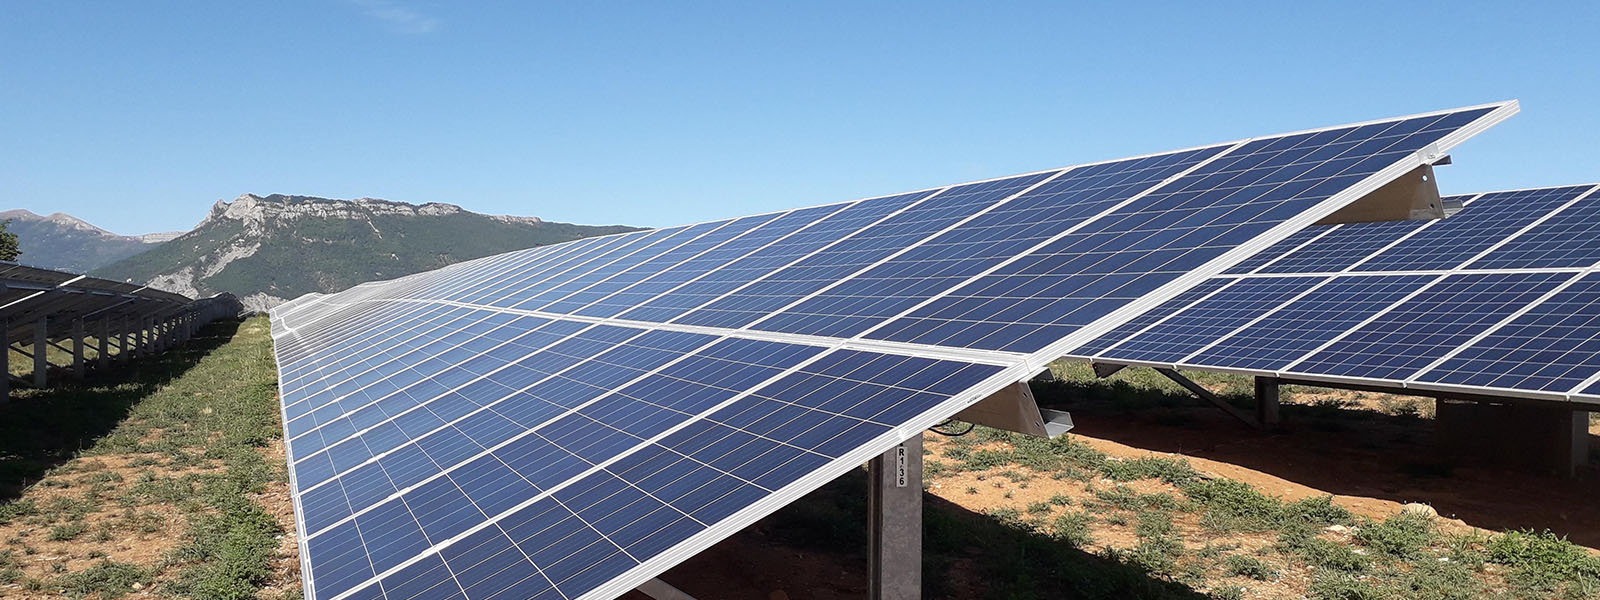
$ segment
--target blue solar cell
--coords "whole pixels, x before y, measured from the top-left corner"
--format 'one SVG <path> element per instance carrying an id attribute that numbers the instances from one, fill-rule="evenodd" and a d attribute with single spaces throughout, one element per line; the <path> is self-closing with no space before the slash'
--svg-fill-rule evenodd
<path id="1" fill-rule="evenodd" d="M 756 329 L 848 338 L 959 284 L 977 274 L 1087 220 L 1226 149 L 1221 146 L 1088 166 L 1072 170 L 899 256 L 856 275 L 818 295 L 754 325 Z"/>
<path id="2" fill-rule="evenodd" d="M 1324 277 L 1273 277 L 1241 280 L 1178 312 L 1157 325 L 1098 354 L 1102 358 L 1175 363 L 1253 320 L 1284 304 L 1298 295 L 1325 281 Z"/>
<path id="3" fill-rule="evenodd" d="M 673 265 L 688 256 L 675 254 L 677 250 L 731 225 L 731 221 L 717 221 L 687 226 L 658 237 L 648 244 L 629 248 L 627 252 L 619 252 L 587 262 L 573 270 L 574 276 L 566 277 L 552 285 L 543 285 L 520 292 L 515 296 L 516 300 L 501 300 L 498 305 L 525 310 L 538 310 L 550 304 L 582 291 L 634 268 L 663 257 Z"/>
<path id="4" fill-rule="evenodd" d="M 1275 262 L 1260 268 L 1257 272 L 1281 274 L 1294 273 L 1329 273 L 1342 271 L 1372 256 L 1376 252 L 1419 230 L 1437 224 L 1432 222 L 1407 220 L 1339 225 L 1326 235 L 1292 252 Z"/>
<path id="5" fill-rule="evenodd" d="M 1591 274 L 1584 277 L 1416 379 L 1423 381 L 1511 389 L 1568 392 L 1600 371 L 1600 276 Z"/>
<path id="6" fill-rule="evenodd" d="M 717 247 L 670 269 L 666 269 L 599 299 L 574 313 L 589 316 L 610 317 L 643 305 L 661 295 L 672 293 L 710 273 L 729 265 L 771 244 L 775 244 L 804 227 L 814 224 L 846 208 L 851 204 L 836 204 L 797 210 L 783 215 Z"/>
<path id="7" fill-rule="evenodd" d="M 1199 169 L 1053 243 L 884 327 L 868 336 L 875 339 L 1026 352 L 1035 351 L 1137 299 L 1416 152 L 1487 112 L 1483 109 L 1251 141 Z"/>
<path id="8" fill-rule="evenodd" d="M 647 249 L 684 232 L 688 226 L 644 231 L 620 236 L 586 251 L 573 253 L 558 260 L 541 263 L 540 268 L 514 280 L 492 282 L 488 285 L 458 294 L 450 300 L 505 307 L 511 307 L 570 282 L 619 259 Z"/>
<path id="9" fill-rule="evenodd" d="M 1208 350 L 1184 362 L 1195 365 L 1271 370 L 1279 369 L 1352 328 L 1439 277 L 1430 275 L 1399 275 L 1395 276 L 1353 276 L 1341 277 L 1282 307 L 1272 315 L 1219 341 Z"/>
<path id="10" fill-rule="evenodd" d="M 1573 276 L 1569 273 L 1496 274 L 1452 275 L 1405 302 L 1384 313 L 1375 320 L 1290 368 L 1296 372 L 1378 379 L 1403 380 Z"/>
<path id="11" fill-rule="evenodd" d="M 1220 277 L 1206 280 L 1115 328 L 1101 337 L 1071 351 L 1068 355 L 1086 358 L 1092 357 L 1110 346 L 1130 337 L 1149 326 L 1189 306 L 1222 287 L 1235 283 L 1234 279 Z"/>
<path id="12" fill-rule="evenodd" d="M 1363 271 L 1431 270 L 1454 268 L 1570 200 L 1589 188 L 1560 188 L 1484 194 L 1473 201 L 1458 214 L 1437 222 L 1401 243 L 1372 257 L 1355 269 Z"/>
<path id="13" fill-rule="evenodd" d="M 1591 194 L 1467 266 L 1472 269 L 1510 269 L 1587 267 L 1600 262 L 1600 195 Z M 1571 198 L 1591 191 L 1594 186 L 1579 186 L 1546 190 L 1551 194 L 1561 197 Z"/>
<path id="14" fill-rule="evenodd" d="M 1224 274 L 1243 274 L 1252 272 L 1265 264 L 1282 256 L 1336 227 L 1331 225 L 1321 226 L 1314 225 L 1298 231 L 1239 263 L 1223 271 Z"/>
<path id="15" fill-rule="evenodd" d="M 744 326 L 847 277 L 893 254 L 1056 174 L 1051 172 L 954 187 L 925 200 L 886 220 L 878 226 L 857 231 L 852 235 L 793 264 L 763 277 L 742 288 L 739 294 L 723 298 L 677 318 L 674 322 L 696 325 L 735 328 Z"/>
<path id="16" fill-rule="evenodd" d="M 801 259 L 916 202 L 928 197 L 933 190 L 866 200 L 854 203 L 806 228 L 795 231 L 752 253 L 706 274 L 694 281 L 621 314 L 620 318 L 654 322 L 667 322 L 736 290 L 749 283 Z"/>

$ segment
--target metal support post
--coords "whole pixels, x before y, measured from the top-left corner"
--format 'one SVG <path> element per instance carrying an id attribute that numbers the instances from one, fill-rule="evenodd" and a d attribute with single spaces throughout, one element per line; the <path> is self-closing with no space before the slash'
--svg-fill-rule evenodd
<path id="1" fill-rule="evenodd" d="M 869 507 L 870 573 L 869 596 L 872 600 L 915 600 L 921 598 L 922 544 L 922 460 L 923 434 L 919 433 L 886 453 L 871 460 L 868 467 L 869 489 Z"/>
<path id="2" fill-rule="evenodd" d="M 10 381 L 10 367 L 9 363 L 11 352 L 11 348 L 9 338 L 9 333 L 7 333 L 7 343 L 2 353 L 0 353 L 0 404 L 9 401 Z M 0 319 L 0 330 L 10 332 L 10 319 Z"/>
<path id="3" fill-rule="evenodd" d="M 71 325 L 72 345 L 72 375 L 75 380 L 83 380 L 85 376 L 85 328 L 82 318 L 74 318 Z"/>
<path id="4" fill-rule="evenodd" d="M 109 343 L 110 329 L 110 317 L 102 317 L 99 323 L 98 328 L 97 341 L 98 353 L 96 361 L 97 367 L 103 371 L 108 367 L 110 358 L 109 357 L 110 341 Z"/>
<path id="5" fill-rule="evenodd" d="M 636 590 L 655 600 L 696 600 L 692 596 L 657 578 L 654 578 L 640 585 Z"/>
<path id="6" fill-rule="evenodd" d="M 122 328 L 120 333 L 119 354 L 119 360 L 125 364 L 133 358 L 134 354 L 132 338 L 133 334 L 132 318 L 124 316 L 122 320 Z"/>
<path id="7" fill-rule="evenodd" d="M 1278 378 L 1268 377 L 1256 377 L 1254 386 L 1256 405 L 1256 419 L 1262 429 L 1271 429 L 1277 427 L 1280 422 L 1279 408 L 1280 404 L 1280 386 Z"/>
<path id="8" fill-rule="evenodd" d="M 48 383 L 47 375 L 48 363 L 46 359 L 47 347 L 47 320 L 42 318 L 33 325 L 34 335 L 34 350 L 33 354 L 34 364 L 34 379 L 35 387 L 42 389 L 46 387 Z"/>

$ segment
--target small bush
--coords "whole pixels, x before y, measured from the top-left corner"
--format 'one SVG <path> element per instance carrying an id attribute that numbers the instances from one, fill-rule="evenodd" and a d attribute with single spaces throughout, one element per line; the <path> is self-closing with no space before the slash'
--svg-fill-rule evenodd
<path id="1" fill-rule="evenodd" d="M 1354 538 L 1364 546 L 1385 554 L 1397 557 L 1410 556 L 1431 545 L 1437 538 L 1432 518 L 1426 515 L 1410 512 L 1401 512 L 1382 522 L 1367 522 L 1358 529 Z"/>
<path id="2" fill-rule="evenodd" d="M 53 527 L 49 534 L 48 539 L 52 541 L 68 541 L 76 538 L 87 531 L 87 527 L 82 521 L 65 524 Z"/>
<path id="3" fill-rule="evenodd" d="M 52 581 L 52 585 L 71 597 L 81 597 L 97 593 L 102 598 L 118 598 L 130 592 L 134 584 L 148 585 L 151 581 L 151 573 L 136 565 L 104 560 L 92 567 L 80 572 L 60 576 Z"/>
<path id="4" fill-rule="evenodd" d="M 1273 569 L 1265 562 L 1250 556 L 1235 554 L 1226 557 L 1224 561 L 1225 572 L 1231 576 L 1242 576 L 1261 581 L 1269 580 L 1277 576 L 1277 571 Z"/>
<path id="5" fill-rule="evenodd" d="M 1094 517 L 1084 512 L 1068 512 L 1057 517 L 1052 525 L 1052 535 L 1074 547 L 1081 547 L 1092 543 L 1093 539 L 1088 526 L 1094 521 Z"/>

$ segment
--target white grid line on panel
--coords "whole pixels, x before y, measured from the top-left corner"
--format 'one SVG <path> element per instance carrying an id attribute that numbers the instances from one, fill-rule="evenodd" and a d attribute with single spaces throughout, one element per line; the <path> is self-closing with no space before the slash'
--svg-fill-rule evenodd
<path id="1" fill-rule="evenodd" d="M 1587 267 L 1553 267 L 1545 268 L 1449 269 L 1388 271 L 1333 271 L 1286 273 L 1236 274 L 1219 274 L 1214 279 L 1256 279 L 1289 278 L 1324 276 L 1333 276 L 1343 278 L 1392 276 L 1399 275 L 1416 275 L 1423 276 L 1432 275 L 1471 274 L 1482 275 L 1505 274 L 1558 273 L 1573 273 L 1585 271 Z"/>
<path id="2" fill-rule="evenodd" d="M 1345 224 L 1337 224 L 1324 231 L 1301 243 L 1279 255 L 1267 261 L 1246 273 L 1240 273 L 1235 275 L 1244 275 L 1257 273 L 1281 261 L 1321 239 L 1340 230 L 1345 227 Z"/>
<path id="3" fill-rule="evenodd" d="M 375 301 L 384 303 L 372 314 L 373 320 L 386 319 L 380 327 L 359 337 L 352 337 L 307 350 L 307 354 L 299 359 L 303 362 L 317 356 L 328 357 L 339 356 L 354 352 L 363 352 L 414 330 L 442 320 L 451 321 L 461 316 L 451 317 L 447 311 L 429 315 L 424 310 L 405 310 L 403 302 Z M 318 360 L 316 369 L 303 372 L 280 386 L 285 392 L 296 392 L 334 373 L 323 373 L 329 366 Z M 318 344 L 323 336 L 317 333 L 305 334 L 296 332 L 296 337 L 305 339 L 304 347 L 310 348 L 312 344 Z M 349 323 L 367 315 L 355 315 L 350 319 L 342 320 L 338 323 Z M 329 328 L 326 335 L 332 335 L 338 330 Z"/>
<path id="4" fill-rule="evenodd" d="M 967 216 L 906 246 L 831 283 L 770 312 L 766 315 L 746 324 L 738 329 L 745 330 L 753 329 L 757 325 L 842 285 L 847 282 L 899 257 L 946 233 L 954 230 L 1008 203 L 1077 169 L 1069 168 L 1058 171 Z"/>
<path id="5" fill-rule="evenodd" d="M 1240 326 L 1216 337 L 1209 343 L 1183 357 L 1179 362 L 1186 362 L 1193 359 L 1233 336 L 1280 312 L 1288 306 L 1334 282 L 1338 278 L 1331 277 L 1324 279 L 1298 294 L 1278 304 Z"/>
<path id="6" fill-rule="evenodd" d="M 833 461 L 824 465 L 766 497 L 759 500 L 604 584 L 579 597 L 579 600 L 606 600 L 627 592 L 672 566 L 704 550 L 719 541 L 785 506 L 813 490 L 893 448 L 965 408 L 1028 376 L 1027 368 L 1021 365 L 1002 371 L 962 393 L 951 396 L 948 400 Z"/>
<path id="7" fill-rule="evenodd" d="M 780 266 L 773 267 L 762 275 L 746 282 L 698 306 L 695 310 L 713 305 L 718 302 L 760 282 L 765 281 L 768 277 L 785 270 L 811 257 L 822 253 L 848 240 L 852 239 L 859 233 L 873 229 L 881 224 L 940 196 L 947 191 L 957 186 L 945 186 L 924 197 L 890 212 L 868 224 L 860 227 L 806 254 L 799 256 Z M 671 324 L 696 311 L 692 310 L 679 314 L 663 324 Z"/>
<path id="8" fill-rule="evenodd" d="M 1213 259 L 1200 267 L 1170 281 L 1139 299 L 1128 303 L 1033 354 L 1028 362 L 1031 368 L 1042 369 L 1056 357 L 1067 355 L 1071 350 L 1096 339 L 1150 309 L 1155 307 L 1299 230 L 1317 221 L 1419 166 L 1429 164 L 1449 149 L 1475 134 L 1515 114 L 1520 109 L 1516 101 L 1492 104 L 1495 109 L 1428 146 L 1367 177 L 1361 181 L 1324 200 L 1313 208 L 1280 223 L 1271 229 Z M 1374 121 L 1378 123 L 1430 116 L 1425 114 Z M 1349 126 L 1321 128 L 1315 131 L 1337 129 Z M 1284 136 L 1276 135 L 1258 139 L 1269 139 Z M 1457 110 L 1431 114 L 1447 114 Z"/>
<path id="9" fill-rule="evenodd" d="M 491 402 L 486 403 L 468 413 L 414 437 L 410 436 L 406 443 L 389 450 L 378 453 L 309 488 L 301 489 L 301 493 L 309 492 L 331 482 L 356 469 L 379 460 L 418 440 L 450 427 L 509 398 L 516 396 L 535 386 L 560 376 L 570 370 L 589 363 L 589 359 L 581 357 L 572 357 L 581 359 L 572 364 L 529 383 Z M 344 439 L 352 439 L 416 410 L 423 409 L 428 402 L 457 391 L 503 370 L 516 365 L 517 361 L 512 360 L 491 371 L 450 389 L 442 394 L 421 402 L 381 421 L 352 433 Z M 621 347 L 649 332 L 641 331 L 606 350 Z M 302 460 L 326 451 L 335 444 L 330 444 L 297 460 Z M 593 325 L 568 336 L 567 339 L 571 339 L 597 326 Z M 428 480 L 415 484 L 420 485 Z"/>
<path id="10" fill-rule="evenodd" d="M 536 267 L 510 280 L 495 282 L 477 288 L 460 290 L 461 298 L 484 299 L 493 297 L 497 300 L 505 298 L 512 294 L 552 281 L 573 272 L 594 261 L 602 259 L 616 251 L 627 251 L 627 255 L 660 241 L 649 236 L 660 234 L 661 238 L 671 238 L 676 232 L 660 229 L 639 231 L 609 239 L 601 238 L 589 245 L 575 245 L 574 249 L 550 260 L 538 262 Z"/>
<path id="11" fill-rule="evenodd" d="M 462 539 L 540 501 L 646 447 L 659 444 L 661 440 L 765 386 L 772 384 L 827 355 L 829 351 L 822 351 L 756 385 L 700 413 L 698 418 L 690 419 L 676 425 L 623 452 L 618 453 L 550 488 L 542 490 L 537 494 L 454 536 L 433 545 L 425 551 L 330 599 L 341 600 L 426 557 L 431 556 Z M 485 454 L 530 434 L 598 400 L 596 398 L 558 417 L 551 419 L 488 450 L 458 463 L 467 464 Z M 687 353 L 650 372 L 631 381 L 627 385 L 637 383 L 647 376 L 694 355 Z M 354 518 L 355 514 L 325 528 L 321 531 L 328 531 L 339 524 Z M 406 489 L 372 505 L 376 506 L 396 496 L 405 494 Z M 447 469 L 425 481 L 442 476 L 451 471 Z"/>
<path id="12" fill-rule="evenodd" d="M 1596 267 L 1592 265 L 1577 275 L 1567 279 L 1536 299 L 1524 305 L 1490 327 L 1457 346 L 1439 358 L 1403 380 L 1407 383 L 1415 382 L 1419 377 L 1443 364 L 1475 344 L 1493 334 L 1523 315 L 1538 307 L 1546 301 L 1577 283 L 1585 276 L 1594 272 Z"/>
<path id="13" fill-rule="evenodd" d="M 1550 211 L 1523 227 L 1465 261 L 1457 264 L 1457 269 L 1462 269 L 1472 264 L 1504 246 L 1516 240 L 1529 231 L 1564 212 L 1571 207 L 1593 195 L 1598 188 L 1593 188 L 1578 195 L 1555 209 Z"/>
<path id="14" fill-rule="evenodd" d="M 1091 360 L 1096 359 L 1130 341 L 1164 324 L 1168 321 L 1237 284 L 1241 279 L 1234 279 L 1228 282 L 1190 302 L 1182 307 L 1150 323 L 1131 333 L 1123 339 L 1117 341 L 1094 355 L 1083 357 Z"/>
<path id="15" fill-rule="evenodd" d="M 619 248 L 619 250 L 632 250 L 613 258 L 601 264 L 590 266 L 595 260 L 605 260 L 606 254 L 593 258 L 563 271 L 552 278 L 548 278 L 540 283 L 569 274 L 573 275 L 558 283 L 554 287 L 539 292 L 521 301 L 532 301 L 541 295 L 552 292 L 561 286 L 576 282 L 585 277 L 617 264 L 630 264 L 622 262 L 639 255 L 646 256 L 643 260 L 648 260 L 696 240 L 728 225 L 732 220 L 691 236 L 686 234 L 700 224 L 681 227 L 675 231 L 667 230 L 651 230 L 658 232 L 670 231 L 659 238 L 634 248 L 630 247 Z M 539 284 L 526 286 L 502 295 L 492 302 L 504 301 L 517 294 L 531 289 Z M 611 273 L 604 276 L 608 278 L 617 273 Z"/>
<path id="16" fill-rule="evenodd" d="M 1033 253 L 1094 223 L 1105 217 L 1206 166 L 1228 155 L 1251 140 L 1245 140 L 1236 143 L 1220 151 L 1216 154 L 1191 166 L 1100 212 L 1016 254 L 1012 258 L 1004 260 L 952 286 L 947 287 L 944 292 L 934 295 L 886 319 L 854 336 L 854 339 L 861 339 L 899 319 L 905 318 L 926 306 L 930 305 L 971 284 L 1025 258 Z"/>
<path id="17" fill-rule="evenodd" d="M 1446 279 L 1450 274 L 1439 274 L 1431 281 L 1421 286 L 1392 303 L 1387 307 L 1377 312 L 1346 330 L 1303 354 L 1298 358 L 1286 364 L 1280 371 L 1286 373 L 1291 372 L 1294 367 L 1320 352 L 1336 344 L 1361 329 L 1387 315 L 1392 311 L 1431 289 Z"/>
<path id="18" fill-rule="evenodd" d="M 1372 260 L 1377 256 L 1403 243 L 1413 237 L 1429 229 L 1444 219 L 1433 219 L 1410 231 L 1405 233 L 1389 243 L 1370 253 L 1365 257 L 1340 270 L 1341 273 L 1353 272 L 1358 267 Z M 1463 202 L 1463 206 L 1469 205 L 1470 200 Z"/>
<path id="19" fill-rule="evenodd" d="M 324 375 L 318 379 L 305 382 L 302 387 L 311 385 L 324 381 L 365 365 L 367 368 L 355 373 L 346 375 L 325 387 L 332 387 L 419 353 L 429 345 L 445 339 L 454 333 L 457 328 L 471 327 L 487 321 L 495 317 L 493 312 L 480 315 L 469 313 L 441 322 L 429 321 L 435 325 L 423 331 L 416 332 L 412 339 L 432 333 L 454 325 L 450 332 L 428 341 L 416 347 L 405 349 L 397 354 L 391 354 L 386 350 L 382 351 L 382 356 L 388 358 L 374 365 L 365 359 L 360 362 Z M 334 398 L 329 402 L 336 402 L 368 388 L 382 381 L 381 379 L 371 382 Z M 468 337 L 447 348 L 440 350 L 440 353 L 447 352 L 478 339 L 473 337 Z M 480 335 L 486 335 L 491 332 L 510 327 L 511 321 L 492 328 Z M 310 397 L 308 396 L 293 403 L 295 405 L 308 401 Z M 368 345 L 372 347 L 380 345 L 382 340 Z M 461 324 L 460 321 L 475 319 L 469 323 Z M 325 406 L 326 402 L 317 406 Z M 394 339 L 395 335 L 387 339 Z"/>
<path id="20" fill-rule="evenodd" d="M 696 242 L 705 237 L 718 232 L 748 217 L 728 219 L 725 223 L 675 245 L 649 258 L 633 263 L 627 267 L 605 276 L 604 278 L 593 281 L 581 288 L 569 292 L 558 298 L 544 302 L 541 306 L 545 306 L 561 302 L 569 298 L 635 269 L 650 261 L 675 251 L 683 247 Z M 676 263 L 671 267 L 666 267 L 663 269 L 670 269 L 682 264 L 721 245 L 761 227 L 764 223 L 751 228 L 742 233 Z M 617 262 L 613 261 L 594 270 L 593 272 Z M 787 213 L 780 213 L 778 218 Z"/>
<path id="21" fill-rule="evenodd" d="M 635 306 L 644 306 L 679 289 L 698 281 L 721 269 L 751 256 L 771 246 L 802 232 L 855 205 L 855 203 L 847 203 L 837 210 L 820 216 L 816 219 L 790 232 L 775 238 L 762 245 L 678 284 L 639 303 Z M 769 225 L 784 217 L 780 216 L 703 252 L 681 262 L 673 267 L 680 266 L 703 255 L 719 249 Z M 602 304 L 607 300 L 630 289 L 635 285 L 651 279 L 648 277 L 588 303 L 573 311 L 572 314 L 576 314 L 587 308 Z M 794 214 L 796 210 L 786 214 Z"/>
<path id="22" fill-rule="evenodd" d="M 434 375 L 426 375 L 417 381 L 400 388 L 346 411 L 347 415 L 383 401 L 397 394 L 403 393 L 436 377 L 440 374 L 446 373 L 490 352 L 511 344 L 520 345 L 518 341 L 533 333 L 539 333 L 536 328 L 525 331 L 478 354 L 454 363 Z M 508 359 L 502 364 L 474 377 L 463 383 L 442 393 L 449 394 L 494 375 L 517 364 L 521 357 Z M 408 408 L 370 426 L 363 428 L 347 437 L 364 433 L 420 408 L 426 402 L 420 402 L 415 406 Z M 566 336 L 561 340 L 554 342 L 533 351 L 538 352 L 581 334 L 594 327 L 591 325 Z M 307 430 L 290 438 L 291 443 L 311 433 L 320 431 L 327 423 L 320 423 Z M 367 388 L 370 384 L 331 401 L 336 402 Z M 330 443 L 321 450 L 307 454 L 307 458 L 318 454 L 332 446 Z"/>

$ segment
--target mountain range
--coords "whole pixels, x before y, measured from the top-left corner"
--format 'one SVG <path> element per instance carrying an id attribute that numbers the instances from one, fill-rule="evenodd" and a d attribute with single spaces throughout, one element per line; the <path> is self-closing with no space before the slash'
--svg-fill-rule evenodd
<path id="1" fill-rule="evenodd" d="M 545 221 L 536 217 L 484 215 L 445 203 L 412 204 L 371 198 L 344 200 L 306 196 L 245 194 L 231 201 L 215 202 L 206 218 L 188 232 L 121 237 L 62 213 L 28 220 L 17 216 L 9 230 L 18 233 L 25 264 L 83 271 L 97 277 L 136 282 L 198 298 L 228 291 L 242 298 L 250 309 L 261 310 L 304 293 L 337 291 L 365 281 L 392 278 L 506 251 L 639 229 L 626 226 L 591 226 Z M 54 227 L 26 225 L 43 219 Z"/>
<path id="2" fill-rule="evenodd" d="M 7 231 L 18 235 L 22 263 L 43 268 L 81 272 L 96 268 L 143 252 L 158 244 L 177 237 L 183 232 L 154 233 L 134 236 L 119 235 L 102 229 L 74 216 L 58 212 L 44 217 L 26 210 L 17 209 L 0 212 L 0 221 L 10 221 Z"/>

